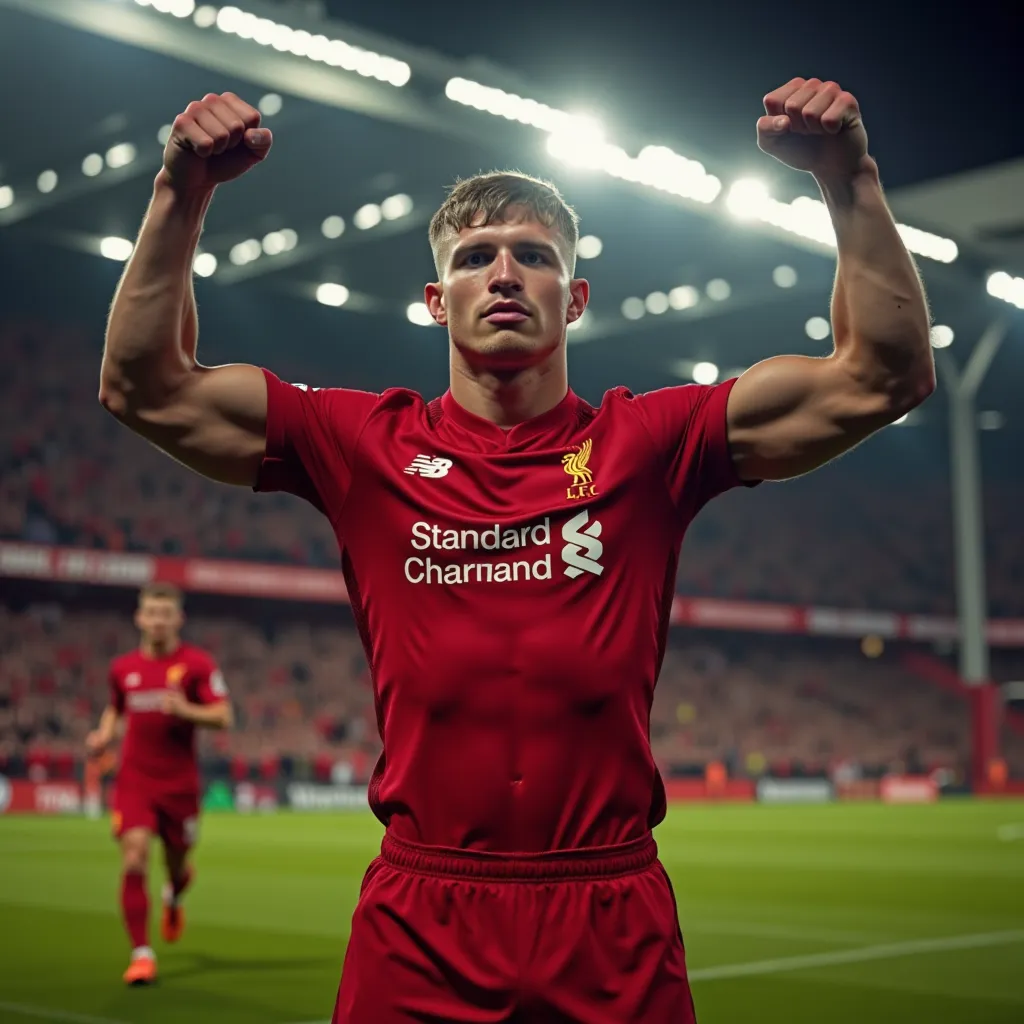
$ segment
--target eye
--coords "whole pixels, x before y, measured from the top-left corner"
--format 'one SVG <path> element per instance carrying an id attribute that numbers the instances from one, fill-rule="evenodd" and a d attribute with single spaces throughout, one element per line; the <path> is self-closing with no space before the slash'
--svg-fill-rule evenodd
<path id="1" fill-rule="evenodd" d="M 527 250 L 522 255 L 522 261 L 528 265 L 538 265 L 544 263 L 546 260 L 544 254 L 537 250 Z"/>
<path id="2" fill-rule="evenodd" d="M 479 267 L 485 265 L 486 257 L 484 253 L 479 251 L 468 253 L 464 260 L 463 265 L 471 267 Z"/>

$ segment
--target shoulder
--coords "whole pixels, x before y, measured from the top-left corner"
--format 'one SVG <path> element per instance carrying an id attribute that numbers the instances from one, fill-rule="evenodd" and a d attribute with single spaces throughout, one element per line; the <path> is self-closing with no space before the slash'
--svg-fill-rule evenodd
<path id="1" fill-rule="evenodd" d="M 110 663 L 109 670 L 111 676 L 120 677 L 138 666 L 139 658 L 137 652 L 126 652 L 113 658 Z"/>
<path id="2" fill-rule="evenodd" d="M 217 665 L 216 660 L 211 653 L 199 647 L 191 645 L 184 645 L 179 653 L 180 659 L 196 670 L 211 671 L 215 669 Z"/>

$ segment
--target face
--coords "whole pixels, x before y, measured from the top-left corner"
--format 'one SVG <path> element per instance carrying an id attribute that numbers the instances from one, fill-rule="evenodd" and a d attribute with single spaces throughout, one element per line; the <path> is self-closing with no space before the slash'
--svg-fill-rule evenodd
<path id="1" fill-rule="evenodd" d="M 528 211 L 510 207 L 506 221 L 464 228 L 446 249 L 442 280 L 425 288 L 425 300 L 437 323 L 448 327 L 452 343 L 471 365 L 494 370 L 516 370 L 541 363 L 564 344 L 566 325 L 582 316 L 590 293 L 586 280 L 571 279 L 564 241 L 555 229 L 531 219 Z"/>
<path id="2" fill-rule="evenodd" d="M 145 641 L 157 647 L 166 647 L 176 642 L 184 620 L 182 609 L 174 599 L 147 596 L 143 597 L 135 614 L 135 623 Z"/>

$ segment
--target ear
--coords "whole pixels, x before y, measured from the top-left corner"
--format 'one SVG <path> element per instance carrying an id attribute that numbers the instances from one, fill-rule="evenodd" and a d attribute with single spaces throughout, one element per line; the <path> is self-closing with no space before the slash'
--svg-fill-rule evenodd
<path id="1" fill-rule="evenodd" d="M 424 301 L 433 318 L 438 325 L 447 326 L 447 312 L 445 307 L 443 287 L 439 282 L 426 284 L 424 292 Z"/>
<path id="2" fill-rule="evenodd" d="M 569 285 L 570 296 L 566 314 L 566 323 L 573 323 L 583 315 L 588 303 L 590 290 L 589 282 L 584 279 L 573 279 Z"/>

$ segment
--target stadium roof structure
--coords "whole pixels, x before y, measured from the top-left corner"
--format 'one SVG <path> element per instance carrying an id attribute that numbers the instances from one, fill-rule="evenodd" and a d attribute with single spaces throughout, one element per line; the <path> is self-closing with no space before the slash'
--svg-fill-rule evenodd
<path id="1" fill-rule="evenodd" d="M 342 383 L 375 388 L 402 383 L 430 392 L 445 387 L 440 329 L 423 323 L 422 286 L 433 274 L 425 227 L 451 181 L 479 170 L 513 167 L 554 179 L 583 217 L 579 273 L 592 281 L 592 307 L 570 337 L 575 388 L 591 399 L 615 382 L 642 390 L 688 379 L 728 375 L 774 352 L 828 352 L 828 304 L 835 267 L 830 227 L 811 180 L 758 154 L 761 181 L 737 180 L 735 170 L 673 137 L 641 138 L 624 125 L 611 140 L 591 115 L 562 110 L 541 84 L 481 60 L 457 60 L 318 15 L 315 9 L 256 0 L 208 4 L 181 0 L 0 0 L 0 34 L 9 45 L 0 80 L 16 101 L 21 123 L 9 127 L 0 179 L 0 249 L 61 268 L 81 267 L 82 254 L 110 257 L 105 288 L 114 282 L 146 204 L 169 122 L 193 98 L 230 89 L 262 107 L 276 140 L 267 164 L 219 191 L 211 208 L 195 271 L 204 320 L 204 354 L 209 355 L 206 309 L 217 323 L 241 325 L 244 337 L 213 344 L 221 358 L 271 358 L 245 345 L 296 355 L 303 336 L 316 336 L 316 351 L 351 371 Z M 1006 317 L 1011 336 L 982 389 L 979 408 L 1000 411 L 1012 427 L 1018 383 L 1024 376 L 1024 218 L 1024 160 L 894 191 L 888 196 L 928 287 L 940 346 L 952 336 L 959 363 L 995 317 Z M 932 401 L 913 418 L 939 423 L 945 404 Z"/>

